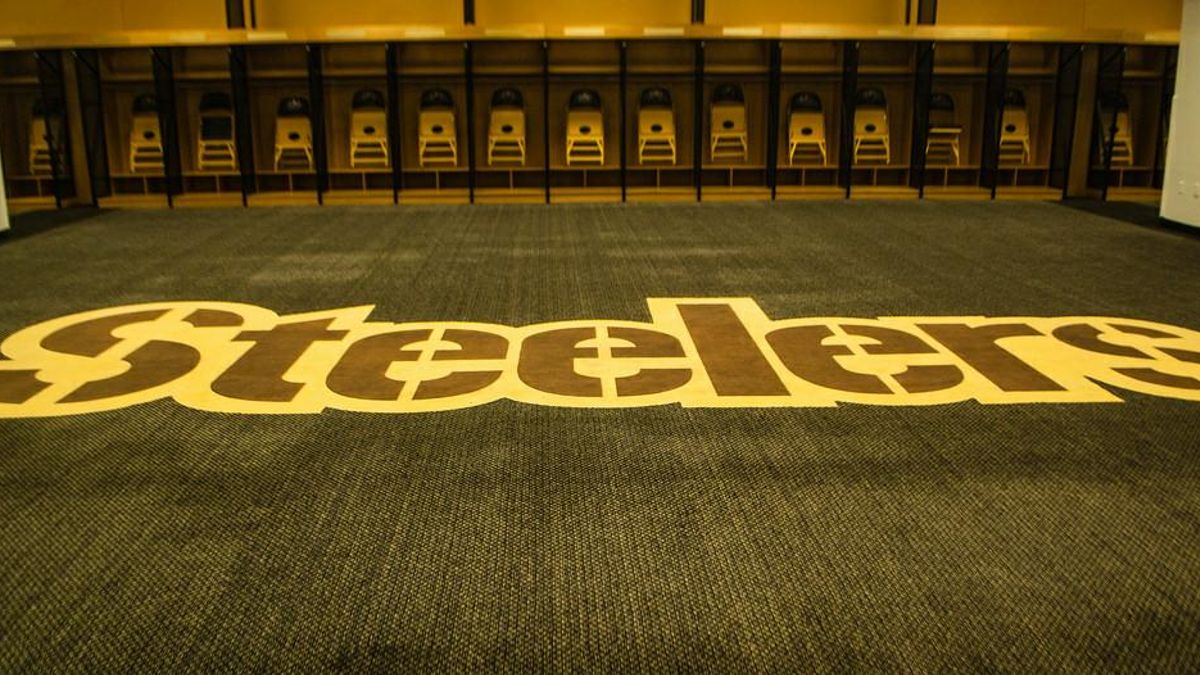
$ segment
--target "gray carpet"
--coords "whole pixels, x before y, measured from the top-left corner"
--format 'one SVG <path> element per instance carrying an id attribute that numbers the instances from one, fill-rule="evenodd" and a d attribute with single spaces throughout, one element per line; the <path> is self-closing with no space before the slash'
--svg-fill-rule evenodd
<path id="1" fill-rule="evenodd" d="M 0 420 L 0 671 L 555 671 L 1002 670 L 1200 670 L 1200 404 L 1127 394 L 1125 404 L 745 409 L 565 409 L 500 402 L 465 410 L 413 415 L 248 416 L 205 413 L 165 401 L 110 412 L 52 419 Z M 1047 203 L 838 203 L 136 211 L 23 217 L 0 250 L 0 335 L 71 312 L 138 302 L 196 299 L 248 302 L 286 313 L 373 303 L 379 320 L 471 320 L 513 325 L 579 318 L 648 319 L 645 297 L 753 296 L 771 317 L 926 315 L 1114 315 L 1200 328 L 1200 240 Z"/>

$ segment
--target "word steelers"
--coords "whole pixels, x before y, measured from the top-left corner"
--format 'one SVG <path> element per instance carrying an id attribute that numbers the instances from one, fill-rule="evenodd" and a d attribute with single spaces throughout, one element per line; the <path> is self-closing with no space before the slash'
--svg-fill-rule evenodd
<path id="1" fill-rule="evenodd" d="M 932 317 L 771 319 L 749 298 L 648 299 L 652 321 L 576 320 L 516 327 L 468 322 L 369 322 L 371 305 L 285 316 L 257 306 L 220 302 L 162 302 L 90 311 L 37 324 L 9 336 L 0 347 L 0 417 L 56 416 L 109 410 L 164 398 L 200 410 L 242 413 L 314 413 L 326 409 L 389 413 L 449 410 L 505 399 L 550 406 L 621 407 L 673 404 L 696 407 L 833 406 L 840 404 L 921 405 L 973 400 L 986 404 L 1015 403 L 1119 402 L 1111 388 L 1162 397 L 1200 401 L 1200 332 L 1146 321 L 1103 317 Z"/>

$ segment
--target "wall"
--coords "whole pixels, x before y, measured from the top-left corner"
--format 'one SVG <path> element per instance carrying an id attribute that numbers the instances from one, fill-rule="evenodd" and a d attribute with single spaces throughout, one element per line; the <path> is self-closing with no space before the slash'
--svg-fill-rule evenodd
<path id="1" fill-rule="evenodd" d="M 938 0 L 938 25 L 1009 25 L 1053 28 L 1079 31 L 1094 30 L 1169 31 L 1178 29 L 1182 0 L 1145 0 L 1138 2 L 1127 0 L 1009 0 L 1002 2 L 980 2 L 976 0 Z"/>
<path id="2" fill-rule="evenodd" d="M 256 13 L 259 29 L 310 28 L 320 28 L 333 26 L 412 25 L 449 26 L 463 24 L 462 0 L 417 0 L 402 2 L 383 0 L 336 1 L 324 0 L 256 0 Z"/>
<path id="3" fill-rule="evenodd" d="M 157 0 L 11 0 L 0 5 L 0 38 L 27 35 L 96 33 L 138 30 L 223 30 L 226 26 L 224 3 L 220 0 L 179 0 L 172 2 Z"/>
<path id="4" fill-rule="evenodd" d="M 1175 95 L 1172 108 L 1161 213 L 1162 217 L 1196 227 L 1200 227 L 1200 159 L 1200 129 L 1195 122 L 1200 119 L 1200 0 L 1185 0 Z"/>
<path id="5" fill-rule="evenodd" d="M 706 5 L 706 24 L 729 26 L 773 24 L 904 24 L 905 1 L 901 0 L 843 0 L 836 2 L 825 0 L 794 0 L 786 3 L 775 0 L 707 0 Z"/>
<path id="6" fill-rule="evenodd" d="M 0 38 L 28 35 L 93 33 L 135 30 L 224 30 L 225 24 L 224 0 L 10 0 L 0 4 Z M 1181 0 L 938 0 L 938 25 L 1026 26 L 1072 30 L 1172 31 L 1179 27 Z M 402 24 L 459 27 L 463 21 L 461 0 L 349 0 L 343 3 L 327 0 L 254 0 L 259 29 L 314 28 Z M 476 23 L 483 27 L 534 24 L 552 26 L 575 25 L 669 26 L 690 23 L 691 0 L 609 0 L 595 4 L 573 0 L 476 0 Z M 906 0 L 790 0 L 706 0 L 706 23 L 715 26 L 754 26 L 788 24 L 835 24 L 904 25 Z"/>
<path id="7" fill-rule="evenodd" d="M 676 0 L 608 0 L 596 3 L 582 2 L 578 0 L 542 0 L 538 3 L 527 0 L 476 0 L 476 23 L 482 26 L 533 24 L 557 26 L 641 25 L 646 26 L 680 25 L 690 23 L 691 2 Z"/>

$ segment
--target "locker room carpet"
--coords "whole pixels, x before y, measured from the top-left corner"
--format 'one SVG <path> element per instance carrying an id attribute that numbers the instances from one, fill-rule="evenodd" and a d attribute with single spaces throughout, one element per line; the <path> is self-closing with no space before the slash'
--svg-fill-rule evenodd
<path id="1" fill-rule="evenodd" d="M 163 401 L 108 412 L 48 419 L 0 420 L 0 671 L 119 671 L 710 670 L 1197 670 L 1200 652 L 1200 403 L 1128 394 L 1123 405 L 945 405 L 926 407 L 571 409 L 501 401 L 463 410 L 407 415 L 338 412 L 291 416 L 210 413 Z M 373 303 L 381 320 L 467 320 L 514 325 L 582 318 L 647 319 L 647 297 L 750 296 L 772 317 L 954 315 L 1133 317 L 1200 329 L 1200 239 L 1049 203 L 838 203 L 136 211 L 22 216 L 0 250 L 0 334 L 83 310 L 161 300 L 206 299 L 253 303 L 285 314 Z"/>

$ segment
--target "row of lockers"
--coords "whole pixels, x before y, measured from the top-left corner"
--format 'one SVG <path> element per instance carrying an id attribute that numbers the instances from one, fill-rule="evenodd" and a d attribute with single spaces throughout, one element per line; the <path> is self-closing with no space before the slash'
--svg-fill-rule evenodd
<path id="1" fill-rule="evenodd" d="M 658 50 L 619 45 L 616 69 L 585 51 L 567 54 L 556 64 L 542 45 L 519 44 L 497 60 L 455 45 L 387 47 L 382 69 L 353 60 L 363 47 L 265 47 L 233 52 L 224 49 L 116 50 L 82 55 L 80 90 L 92 87 L 92 138 L 89 144 L 93 182 L 102 196 L 159 194 L 349 191 L 422 192 L 622 189 L 630 186 L 668 192 L 696 188 L 822 190 L 840 187 L 1061 188 L 1070 154 L 1063 121 L 1073 120 L 1081 47 L 1042 44 L 1019 53 L 994 45 L 947 45 L 940 56 L 932 45 L 886 44 L 892 65 L 858 45 L 775 45 L 748 42 L 745 47 L 704 53 L 692 45 L 669 44 Z M 1102 54 L 1096 128 L 1091 168 L 1102 184 L 1152 189 L 1160 167 L 1173 53 L 1169 48 L 1112 51 Z M 46 196 L 43 176 L 55 169 L 48 136 L 63 105 L 46 105 L 46 72 L 20 79 L 21 63 L 11 57 L 5 64 L 0 114 L 15 122 L 2 139 L 7 172 L 15 196 Z M 60 173 L 68 173 L 67 158 L 59 153 Z M 1114 88 L 1113 53 L 1120 55 Z"/>

